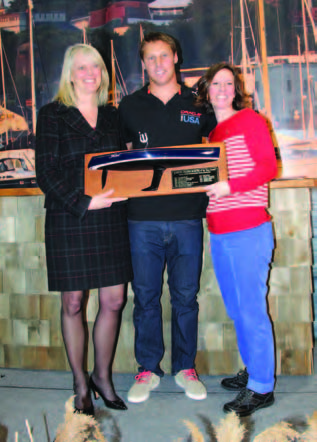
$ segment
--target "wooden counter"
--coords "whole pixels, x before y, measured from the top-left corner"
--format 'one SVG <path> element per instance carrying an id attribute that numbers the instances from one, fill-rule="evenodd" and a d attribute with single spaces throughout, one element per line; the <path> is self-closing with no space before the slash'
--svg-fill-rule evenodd
<path id="1" fill-rule="evenodd" d="M 310 188 L 317 187 L 317 179 L 313 178 L 286 178 L 282 179 L 278 179 L 273 181 L 269 184 L 270 189 L 293 188 Z M 317 170 L 316 173 L 317 175 Z"/>
<path id="2" fill-rule="evenodd" d="M 44 238 L 44 198 L 38 189 L 32 189 L 28 196 L 0 195 L 0 366 L 36 369 L 68 369 L 60 328 L 60 294 L 47 291 Z M 270 211 L 273 217 L 276 246 L 269 283 L 269 306 L 274 326 L 276 345 L 277 374 L 312 374 L 312 349 L 313 345 L 312 322 L 312 288 L 311 189 L 317 184 L 315 179 L 288 180 L 276 180 L 270 184 Z M 203 268 L 199 298 L 200 309 L 197 366 L 199 373 L 216 375 L 236 372 L 242 365 L 236 344 L 233 324 L 227 317 L 213 270 L 209 252 L 208 235 L 206 230 Z M 114 371 L 135 373 L 137 368 L 134 356 L 134 330 L 132 322 L 133 294 L 129 286 L 127 304 L 124 311 L 121 332 L 114 367 Z M 166 353 L 162 363 L 163 370 L 170 371 L 171 347 L 171 334 L 169 292 L 165 281 L 162 299 Z M 92 290 L 87 308 L 88 327 L 90 332 L 88 368 L 92 369 L 93 357 L 91 341 L 91 332 L 97 309 L 97 290 Z"/>

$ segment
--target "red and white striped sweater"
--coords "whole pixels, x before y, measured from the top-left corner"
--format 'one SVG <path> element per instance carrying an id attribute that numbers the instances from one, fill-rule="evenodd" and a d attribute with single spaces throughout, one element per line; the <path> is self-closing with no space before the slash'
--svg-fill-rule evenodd
<path id="1" fill-rule="evenodd" d="M 250 109 L 243 109 L 227 119 L 219 123 L 209 136 L 209 142 L 215 142 L 224 141 L 226 148 L 228 175 L 228 180 L 231 191 L 230 195 L 218 199 L 210 198 L 206 216 L 209 230 L 213 233 L 228 233 L 256 227 L 269 220 L 270 216 L 267 211 L 268 203 L 268 182 L 277 176 L 277 165 L 274 148 L 266 120 L 261 115 Z"/>

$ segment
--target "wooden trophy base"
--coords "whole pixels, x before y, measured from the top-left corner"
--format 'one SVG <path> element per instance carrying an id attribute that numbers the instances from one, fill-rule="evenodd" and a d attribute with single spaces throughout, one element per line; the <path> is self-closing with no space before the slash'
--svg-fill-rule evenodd
<path id="1" fill-rule="evenodd" d="M 225 147 L 223 143 L 204 143 L 206 144 L 178 146 L 106 153 L 90 154 L 85 155 L 85 193 L 92 196 L 114 188 L 113 197 L 136 197 L 166 195 L 188 193 L 205 192 L 205 186 L 221 180 L 227 180 L 227 169 Z"/>

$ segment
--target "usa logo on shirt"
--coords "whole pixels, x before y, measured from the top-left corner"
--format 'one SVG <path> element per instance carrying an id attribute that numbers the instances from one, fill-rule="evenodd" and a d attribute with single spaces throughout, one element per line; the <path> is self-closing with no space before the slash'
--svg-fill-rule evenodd
<path id="1" fill-rule="evenodd" d="M 198 124 L 199 126 L 201 113 L 192 112 L 184 110 L 185 111 L 181 111 L 180 116 L 180 121 L 185 123 L 194 124 Z"/>

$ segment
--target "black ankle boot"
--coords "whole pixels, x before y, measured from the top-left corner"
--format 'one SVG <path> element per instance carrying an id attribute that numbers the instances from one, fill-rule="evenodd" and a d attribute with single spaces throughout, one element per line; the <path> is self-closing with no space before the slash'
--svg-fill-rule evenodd
<path id="1" fill-rule="evenodd" d="M 274 394 L 275 393 L 271 392 L 264 394 L 257 393 L 250 389 L 244 388 L 238 394 L 236 398 L 232 401 L 225 404 L 223 408 L 223 411 L 228 413 L 234 411 L 238 416 L 242 417 L 250 415 L 259 409 L 271 406 L 274 402 Z"/>
<path id="2" fill-rule="evenodd" d="M 237 374 L 236 376 L 225 378 L 221 381 L 221 385 L 224 389 L 232 391 L 239 391 L 243 388 L 246 388 L 248 381 L 249 375 L 246 368 L 244 370 L 240 370 Z"/>

